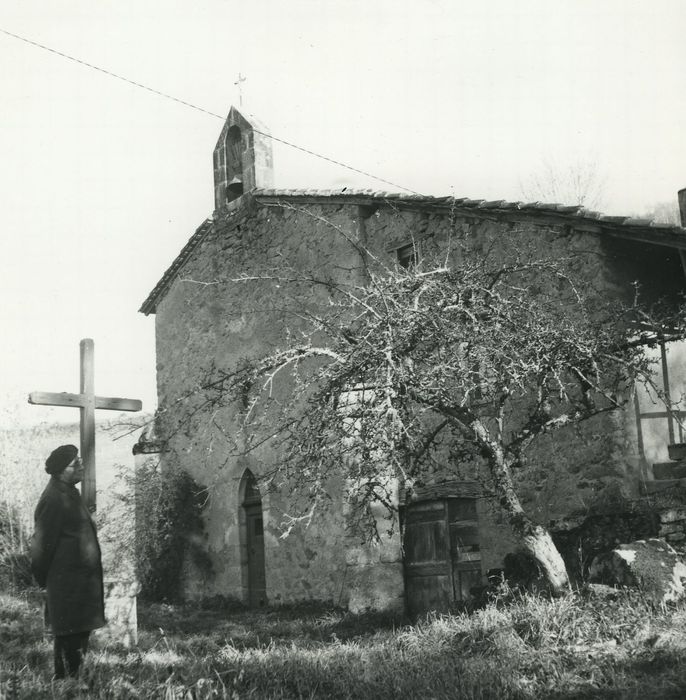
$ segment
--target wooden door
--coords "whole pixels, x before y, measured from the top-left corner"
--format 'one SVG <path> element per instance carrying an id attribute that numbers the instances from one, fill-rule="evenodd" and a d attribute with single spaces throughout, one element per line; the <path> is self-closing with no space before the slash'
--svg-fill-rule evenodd
<path id="1" fill-rule="evenodd" d="M 476 503 L 476 499 L 455 499 L 447 499 L 448 523 L 450 538 L 450 557 L 453 573 L 452 579 L 453 593 L 453 602 L 464 601 L 471 597 L 470 590 L 474 587 L 480 585 L 482 580 L 481 561 Z"/>
<path id="2" fill-rule="evenodd" d="M 481 582 L 481 559 L 479 547 L 476 499 L 448 498 L 410 504 L 405 511 L 404 535 L 405 588 L 408 611 L 413 615 L 431 610 L 446 611 L 453 605 L 470 597 L 470 589 Z"/>
<path id="3" fill-rule="evenodd" d="M 263 522 L 261 504 L 245 506 L 246 516 L 247 544 L 248 601 L 250 607 L 260 607 L 266 605 L 266 585 Z"/>

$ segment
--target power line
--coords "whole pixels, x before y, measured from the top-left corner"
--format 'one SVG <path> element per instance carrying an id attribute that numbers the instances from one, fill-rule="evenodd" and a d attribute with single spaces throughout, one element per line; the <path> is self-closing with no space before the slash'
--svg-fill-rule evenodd
<path id="1" fill-rule="evenodd" d="M 185 101 L 142 84 L 92 64 L 44 45 L 0 28 L 0 32 L 24 42 L 77 63 L 86 67 L 123 81 L 134 86 L 148 91 L 214 117 L 222 119 L 221 115 L 209 111 Z"/>
<path id="2" fill-rule="evenodd" d="M 259 131 L 253 127 L 253 131 L 264 136 L 305 153 L 316 157 L 337 165 L 357 173 L 367 176 L 396 188 L 421 196 L 420 193 L 367 172 L 353 167 L 331 158 L 317 153 L 282 139 L 276 137 L 270 134 Z"/>
<path id="3" fill-rule="evenodd" d="M 75 57 L 6 30 L 0 27 L 0 32 L 21 41 L 101 73 L 152 93 L 213 117 L 224 120 L 223 116 L 176 97 L 130 79 Z M 344 163 L 297 145 L 293 143 L 253 128 L 254 132 L 295 149 L 349 170 L 392 186 L 399 189 L 415 194 L 420 194 L 415 191 Z"/>

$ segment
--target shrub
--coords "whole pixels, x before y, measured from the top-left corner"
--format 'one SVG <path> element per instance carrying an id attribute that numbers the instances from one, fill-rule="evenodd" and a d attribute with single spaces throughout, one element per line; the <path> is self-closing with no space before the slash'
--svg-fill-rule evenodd
<path id="1" fill-rule="evenodd" d="M 136 470 L 135 483 L 135 500 L 136 520 L 135 547 L 136 569 L 141 588 L 141 596 L 152 601 L 171 601 L 180 599 L 182 574 L 185 559 L 188 555 L 197 566 L 209 574 L 211 568 L 209 559 L 202 545 L 204 530 L 201 514 L 205 501 L 205 489 L 198 485 L 187 472 L 179 468 L 170 468 L 162 473 L 157 464 L 148 463 Z"/>
<path id="2" fill-rule="evenodd" d="M 211 575 L 211 564 L 204 545 L 204 528 L 201 515 L 206 499 L 206 490 L 195 482 L 186 471 L 178 468 L 161 469 L 156 460 L 149 460 L 132 472 L 120 466 L 118 477 L 119 483 L 113 491 L 115 498 L 98 514 L 101 543 L 112 561 L 109 565 L 125 569 L 128 562 L 133 565 L 140 588 L 140 596 L 150 602 L 172 602 L 180 600 L 182 591 L 181 581 L 184 567 L 189 560 L 205 575 Z"/>
<path id="3" fill-rule="evenodd" d="M 14 505 L 2 499 L 0 503 L 0 590 L 18 592 L 28 589 L 33 582 L 28 551 L 28 536 L 18 510 Z"/>

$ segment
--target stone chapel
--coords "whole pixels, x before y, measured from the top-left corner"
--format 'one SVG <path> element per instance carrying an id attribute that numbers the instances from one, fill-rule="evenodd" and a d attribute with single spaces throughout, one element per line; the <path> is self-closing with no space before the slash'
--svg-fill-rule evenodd
<path id="1" fill-rule="evenodd" d="M 164 433 L 180 412 L 192 410 L 194 389 L 209 366 L 226 366 L 280 344 L 289 328 L 289 309 L 306 300 L 264 284 L 230 284 L 230 280 L 287 265 L 294 269 L 347 281 L 361 274 L 360 250 L 345 239 L 358 242 L 392 265 L 409 266 L 426 244 L 439 245 L 457 230 L 477 246 L 495 241 L 506 250 L 513 227 L 536 239 L 551 256 L 573 251 L 584 258 L 588 276 L 603 282 L 610 294 L 626 293 L 636 279 L 655 296 L 678 297 L 686 288 L 686 229 L 628 217 L 605 216 L 578 206 L 424 196 L 365 190 L 290 190 L 273 188 L 271 137 L 261 124 L 232 107 L 213 152 L 215 212 L 202 222 L 142 304 L 141 313 L 155 315 L 159 414 L 156 441 L 139 449 L 157 454 L 162 469 L 173 461 L 209 489 L 205 511 L 206 549 L 213 564 L 211 576 L 187 566 L 183 589 L 190 599 L 223 595 L 255 606 L 312 600 L 327 601 L 357 611 L 368 609 L 425 609 L 447 607 L 463 600 L 515 548 L 496 506 L 474 481 L 438 474 L 420 489 L 410 491 L 397 484 L 398 517 L 403 517 L 405 542 L 398 529 L 377 544 L 364 544 L 346 534 L 344 503 L 333 515 L 283 539 L 279 526 L 288 508 L 288 493 L 264 493 L 259 478 L 280 455 L 268 445 L 236 458 L 225 446 L 221 416 L 209 417 L 201 431 Z M 668 458 L 666 445 L 682 441 L 678 415 L 667 412 L 644 397 L 637 397 L 633 409 L 620 415 L 607 414 L 582 431 L 561 431 L 541 448 L 540 463 L 554 466 L 546 490 L 524 489 L 523 500 L 546 525 L 587 507 L 601 493 L 619 490 L 633 498 L 683 484 L 679 465 Z M 686 365 L 686 354 L 662 348 L 661 383 L 676 396 Z M 686 224 L 686 189 L 679 192 L 682 224 Z M 673 538 L 685 537 L 683 527 L 671 519 Z M 333 234 L 333 227 L 345 231 L 346 237 Z"/>

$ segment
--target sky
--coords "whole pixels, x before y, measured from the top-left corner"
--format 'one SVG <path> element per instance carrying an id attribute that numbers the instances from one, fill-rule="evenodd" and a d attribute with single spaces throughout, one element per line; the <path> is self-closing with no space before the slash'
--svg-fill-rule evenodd
<path id="1" fill-rule="evenodd" d="M 276 187 L 408 189 L 424 194 L 521 201 L 523 183 L 552 163 L 559 169 L 592 163 L 603 182 L 602 210 L 611 214 L 640 214 L 659 202 L 672 201 L 686 184 L 685 4 L 679 0 L 539 0 L 464 2 L 457 0 L 200 0 L 98 0 L 3 0 L 0 16 L 0 405 L 1 424 L 77 420 L 76 411 L 27 405 L 29 391 L 78 391 L 80 339 L 95 340 L 95 386 L 97 395 L 142 399 L 145 412 L 156 408 L 154 318 L 137 310 L 191 235 L 213 209 L 212 154 L 223 120 L 232 104 L 260 120 L 277 137 L 393 183 L 374 180 L 277 142 L 273 143 Z M 131 84 L 137 83 L 200 108 L 193 108 Z M 54 50 L 48 52 L 5 31 Z"/>

